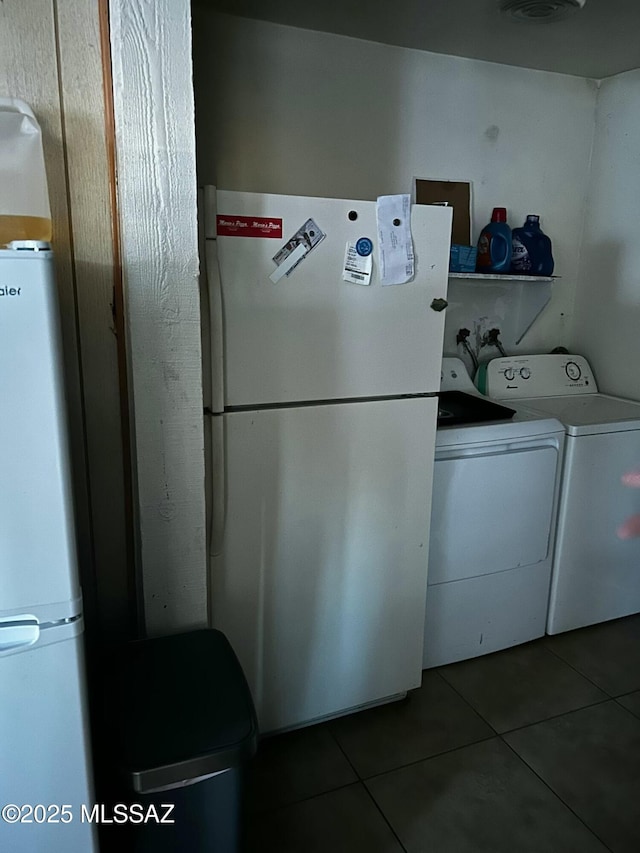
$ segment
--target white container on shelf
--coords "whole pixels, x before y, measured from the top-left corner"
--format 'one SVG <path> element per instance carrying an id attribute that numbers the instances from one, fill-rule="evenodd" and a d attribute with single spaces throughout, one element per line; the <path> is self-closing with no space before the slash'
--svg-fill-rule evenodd
<path id="1" fill-rule="evenodd" d="M 15 240 L 35 240 L 50 241 L 52 234 L 50 209 L 44 160 L 41 130 L 35 117 L 29 106 L 20 99 L 0 98 L 0 248 Z"/>

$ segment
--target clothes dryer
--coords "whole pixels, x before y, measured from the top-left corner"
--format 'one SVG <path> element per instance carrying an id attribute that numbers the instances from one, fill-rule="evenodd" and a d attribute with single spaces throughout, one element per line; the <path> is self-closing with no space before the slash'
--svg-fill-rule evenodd
<path id="1" fill-rule="evenodd" d="M 622 485 L 621 476 L 640 465 L 640 402 L 600 393 L 591 367 L 582 356 L 550 354 L 494 359 L 487 366 L 487 392 L 496 398 L 534 408 L 541 414 L 560 419 L 566 430 L 565 451 L 547 630 L 553 634 L 578 628 L 640 612 L 640 545 L 637 540 L 621 540 L 616 534 L 617 527 L 629 516 L 637 513 L 640 502 L 639 493 Z"/>

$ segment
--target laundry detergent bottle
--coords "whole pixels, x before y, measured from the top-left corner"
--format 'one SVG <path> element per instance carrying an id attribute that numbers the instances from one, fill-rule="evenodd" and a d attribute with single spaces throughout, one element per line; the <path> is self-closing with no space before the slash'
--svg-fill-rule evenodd
<path id="1" fill-rule="evenodd" d="M 480 273 L 509 273 L 511 269 L 512 249 L 512 235 L 511 230 L 506 221 L 506 208 L 496 207 L 493 211 L 491 222 L 483 228 L 478 241 L 478 249 L 476 269 Z"/>
<path id="2" fill-rule="evenodd" d="M 554 268 L 554 261 L 552 253 L 551 240 L 541 231 L 539 223 L 539 215 L 527 215 L 524 227 L 514 229 L 512 233 L 512 256 L 511 271 L 516 274 L 525 275 L 551 276 Z"/>

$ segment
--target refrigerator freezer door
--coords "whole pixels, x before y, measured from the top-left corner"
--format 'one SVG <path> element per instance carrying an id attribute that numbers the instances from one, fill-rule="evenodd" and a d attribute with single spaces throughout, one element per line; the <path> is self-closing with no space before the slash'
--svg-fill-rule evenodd
<path id="1" fill-rule="evenodd" d="M 262 733 L 292 727 L 384 699 L 420 685 L 421 677 L 429 528 L 437 400 L 433 397 L 240 412 L 224 415 L 226 493 L 212 496 L 227 503 L 219 554 L 212 556 L 211 608 L 213 625 L 226 633 L 240 659 L 252 691 Z"/>
<path id="2" fill-rule="evenodd" d="M 94 825 L 81 820 L 81 808 L 84 804 L 90 812 L 93 797 L 89 765 L 89 740 L 86 703 L 81 673 L 83 668 L 81 636 L 42 646 L 38 643 L 21 653 L 0 657 L 0 804 L 70 806 L 63 814 L 48 809 L 46 816 L 59 822 L 42 822 L 42 809 L 31 815 L 31 823 L 9 823 L 0 820 L 0 849 L 17 853 L 44 851 L 48 853 L 89 853 L 97 850 Z M 67 821 L 70 813 L 74 820 Z"/>
<path id="3" fill-rule="evenodd" d="M 62 383 L 61 350 L 53 261 L 49 253 L 0 251 L 0 290 L 7 294 L 0 301 L 0 397 L 4 414 L 0 421 L 0 470 L 2 474 L 0 503 L 0 615 L 27 610 L 32 613 L 40 606 L 69 602 L 81 596 L 77 579 L 72 500 L 67 446 L 65 406 Z"/>
<path id="4" fill-rule="evenodd" d="M 226 407 L 287 402 L 357 398 L 438 392 L 445 312 L 432 310 L 432 300 L 446 297 L 452 209 L 414 205 L 411 222 L 415 256 L 415 279 L 405 285 L 381 286 L 377 254 L 376 203 L 218 191 L 217 218 L 259 217 L 282 222 L 282 238 L 217 236 L 224 319 L 224 398 Z M 310 217 L 326 235 L 302 260 L 290 274 L 273 283 L 268 276 L 277 268 L 273 257 Z M 342 279 L 347 242 L 355 243 L 364 236 L 373 242 L 373 274 L 369 285 L 349 283 Z"/>

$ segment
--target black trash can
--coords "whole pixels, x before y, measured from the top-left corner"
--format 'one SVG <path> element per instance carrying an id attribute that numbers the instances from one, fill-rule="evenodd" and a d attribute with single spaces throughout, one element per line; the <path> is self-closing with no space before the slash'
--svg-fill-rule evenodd
<path id="1" fill-rule="evenodd" d="M 255 710 L 242 669 L 226 637 L 220 631 L 207 629 L 131 643 L 118 658 L 114 710 L 118 765 L 128 781 L 130 796 L 129 846 L 137 853 L 205 853 L 237 853 L 241 849 L 243 784 L 247 763 L 256 750 L 258 734 Z"/>

